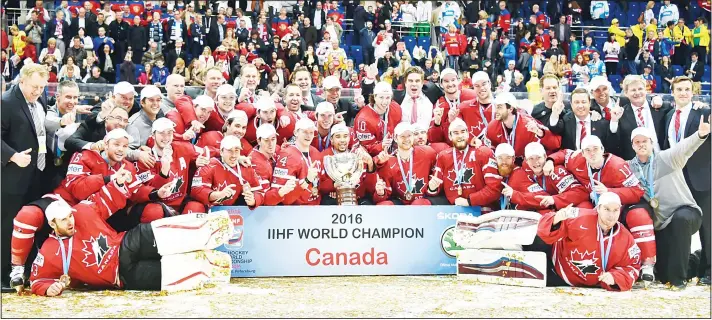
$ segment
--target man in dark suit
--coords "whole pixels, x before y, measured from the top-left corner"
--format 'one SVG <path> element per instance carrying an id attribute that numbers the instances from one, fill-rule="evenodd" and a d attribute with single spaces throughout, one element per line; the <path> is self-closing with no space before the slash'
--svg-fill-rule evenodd
<path id="1" fill-rule="evenodd" d="M 321 2 L 316 2 L 316 4 L 313 11 L 310 12 L 308 16 L 311 19 L 312 23 L 316 28 L 318 32 L 319 36 L 318 41 L 321 41 L 322 36 L 323 32 L 321 32 L 322 28 L 326 26 L 326 13 L 324 10 Z"/>
<path id="2" fill-rule="evenodd" d="M 300 87 L 304 101 L 301 107 L 302 111 L 314 111 L 317 105 L 325 100 L 312 92 L 311 87 L 311 73 L 306 67 L 302 66 L 295 69 L 290 76 L 290 82 Z"/>
<path id="3" fill-rule="evenodd" d="M 202 16 L 202 22 L 205 29 L 206 30 L 210 31 L 217 22 L 217 17 L 213 15 L 213 12 L 211 8 L 207 8 L 205 15 Z"/>
<path id="4" fill-rule="evenodd" d="M 610 124 L 608 120 L 602 119 L 595 121 L 591 119 L 590 102 L 589 92 L 583 88 L 577 88 L 572 92 L 570 97 L 572 112 L 562 115 L 564 107 L 562 103 L 554 105 L 548 126 L 552 132 L 562 137 L 562 149 L 580 150 L 581 139 L 589 135 L 595 135 L 601 140 L 606 150 L 610 152 L 616 148 L 618 143 L 617 134 L 610 132 Z"/>
<path id="5" fill-rule="evenodd" d="M 96 26 L 96 18 L 93 20 L 91 20 L 85 9 L 83 7 L 79 7 L 77 16 L 71 19 L 70 31 L 72 36 L 76 36 L 80 27 L 85 27 L 85 35 L 90 35 L 98 33 L 94 29 Z"/>
<path id="6" fill-rule="evenodd" d="M 563 100 L 559 79 L 555 75 L 547 74 L 540 78 L 543 101 L 533 107 L 531 115 L 537 120 L 543 124 L 549 127 L 549 121 L 552 111 L 552 107 L 559 99 L 563 101 L 564 105 L 564 114 L 571 112 L 571 107 L 568 101 Z"/>
<path id="7" fill-rule="evenodd" d="M 71 37 L 69 24 L 67 22 L 64 18 L 64 11 L 58 11 L 54 14 L 56 15 L 55 19 L 52 19 L 46 23 L 45 34 L 46 32 L 44 43 L 46 43 L 48 39 L 53 38 L 57 39 L 57 44 L 56 48 L 64 55 L 67 43 Z M 61 23 L 61 32 L 58 32 L 57 27 Z"/>
<path id="8" fill-rule="evenodd" d="M 331 103 L 335 108 L 335 113 L 337 114 L 342 113 L 344 123 L 348 126 L 352 126 L 354 118 L 358 112 L 357 106 L 349 99 L 341 97 L 342 91 L 342 87 L 338 76 L 327 76 L 323 81 L 323 90 L 327 101 Z"/>
<path id="9" fill-rule="evenodd" d="M 208 43 L 212 50 L 215 50 L 222 42 L 226 35 L 227 30 L 226 29 L 225 19 L 224 15 L 220 14 L 217 17 L 216 22 L 210 27 L 208 35 Z"/>
<path id="10" fill-rule="evenodd" d="M 22 206 L 37 199 L 46 191 L 43 187 L 44 170 L 52 161 L 51 152 L 47 153 L 48 147 L 47 136 L 44 121 L 47 109 L 46 102 L 41 97 L 48 82 L 49 73 L 42 65 L 33 64 L 24 66 L 20 72 L 19 79 L 19 84 L 3 94 L 0 116 L 2 131 L 2 151 L 0 155 L 2 163 L 2 180 L 0 224 L 3 236 L 0 240 L 2 259 L 0 270 L 3 293 L 8 289 L 13 290 L 9 286 L 10 260 L 10 246 L 13 230 L 13 220 L 16 214 Z"/>
<path id="11" fill-rule="evenodd" d="M 664 103 L 660 97 L 656 97 L 648 101 L 646 98 L 646 84 L 644 79 L 640 76 L 628 75 L 623 82 L 623 91 L 628 98 L 620 98 L 620 105 L 623 113 L 617 124 L 618 128 L 617 130 L 619 137 L 618 145 L 620 149 L 615 154 L 626 160 L 634 158 L 636 154 L 630 143 L 623 143 L 627 141 L 630 142 L 632 131 L 638 127 L 645 127 L 657 134 L 657 140 L 652 142 L 655 150 L 661 151 L 661 142 L 665 140 L 666 134 L 665 119 L 666 115 L 671 109 L 669 103 Z"/>
<path id="12" fill-rule="evenodd" d="M 165 56 L 166 60 L 166 65 L 171 73 L 176 63 L 176 59 L 180 58 L 183 59 L 186 65 L 190 63 L 187 58 L 187 53 L 183 45 L 183 39 L 182 38 L 175 40 L 175 48 L 168 51 Z"/>
<path id="13" fill-rule="evenodd" d="M 302 29 L 300 33 L 307 46 L 312 46 L 316 47 L 317 42 L 318 38 L 318 32 L 316 28 L 311 24 L 310 18 L 304 17 Z"/>
<path id="14" fill-rule="evenodd" d="M 239 44 L 240 43 L 247 42 L 247 41 L 249 37 L 249 31 L 246 26 L 246 22 L 244 19 L 240 19 L 239 22 L 238 27 L 236 30 L 236 36 Z"/>
<path id="15" fill-rule="evenodd" d="M 554 29 L 555 39 L 558 39 L 559 43 L 562 44 L 569 40 L 571 33 L 571 25 L 566 23 L 566 16 L 562 14 L 559 18 L 559 23 L 555 24 L 552 29 Z"/>
<path id="16" fill-rule="evenodd" d="M 375 62 L 373 42 L 377 34 L 373 30 L 373 22 L 367 20 L 366 24 L 366 28 L 360 29 L 360 41 L 362 48 L 363 60 L 364 64 L 369 65 Z"/>
<path id="17" fill-rule="evenodd" d="M 700 260 L 699 276 L 701 284 L 710 285 L 710 248 L 710 237 L 712 233 L 710 217 L 711 208 L 710 183 L 711 167 L 710 154 L 712 150 L 709 138 L 703 145 L 694 152 L 683 169 L 683 173 L 687 184 L 696 202 L 702 210 L 703 216 L 702 225 L 699 231 L 702 248 L 702 256 Z M 665 125 L 666 137 L 661 146 L 663 150 L 670 148 L 684 138 L 696 133 L 700 121 L 710 122 L 710 108 L 694 108 L 692 101 L 692 79 L 681 75 L 672 82 L 672 92 L 676 107 L 668 112 L 665 119 Z"/>
<path id="18" fill-rule="evenodd" d="M 353 30 L 354 30 L 360 33 L 361 30 L 366 27 L 366 23 L 368 15 L 363 5 L 359 3 L 354 12 L 353 23 Z M 355 45 L 362 45 L 360 41 L 362 37 L 355 37 Z"/>
<path id="19" fill-rule="evenodd" d="M 685 74 L 692 79 L 693 82 L 701 82 L 704 74 L 704 63 L 700 62 L 697 52 L 692 52 L 691 56 L 691 60 L 686 64 L 684 71 Z"/>
<path id="20" fill-rule="evenodd" d="M 109 107 L 104 106 L 100 111 L 91 114 L 83 121 L 77 129 L 65 142 L 65 148 L 68 154 L 72 154 L 76 152 L 81 152 L 84 150 L 93 150 L 102 151 L 105 147 L 102 140 L 107 132 L 117 128 L 126 129 L 129 119 L 129 113 L 123 108 L 119 106 Z"/>

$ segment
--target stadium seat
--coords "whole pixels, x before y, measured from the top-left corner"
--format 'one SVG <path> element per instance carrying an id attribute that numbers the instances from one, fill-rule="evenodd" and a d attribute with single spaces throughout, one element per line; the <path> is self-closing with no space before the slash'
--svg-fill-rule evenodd
<path id="1" fill-rule="evenodd" d="M 424 37 L 419 37 L 417 40 L 417 46 L 419 46 L 423 48 L 423 49 L 427 51 L 431 45 L 432 44 L 431 39 L 429 36 L 422 36 Z"/>
<path id="2" fill-rule="evenodd" d="M 621 89 L 620 85 L 622 81 L 622 77 L 619 75 L 610 75 L 608 78 L 608 79 L 611 84 L 613 88 L 616 92 L 620 92 L 622 90 Z"/>
<path id="3" fill-rule="evenodd" d="M 704 68 L 703 81 L 711 81 L 711 73 L 710 66 L 706 64 Z"/>
<path id="4" fill-rule="evenodd" d="M 672 64 L 673 74 L 675 77 L 683 75 L 683 70 L 682 66 L 677 65 L 673 65 Z"/>
<path id="5" fill-rule="evenodd" d="M 141 73 L 145 71 L 145 67 L 144 66 L 140 64 L 136 64 L 135 73 L 135 78 L 136 76 L 137 80 Z"/>
<path id="6" fill-rule="evenodd" d="M 362 64 L 363 60 L 362 46 L 358 46 L 354 45 L 350 47 L 350 54 L 351 58 L 354 62 L 354 65 L 357 67 L 361 62 Z"/>
<path id="7" fill-rule="evenodd" d="M 346 30 L 343 35 L 342 43 L 348 47 L 352 45 L 353 43 L 353 39 L 354 35 L 350 32 L 346 32 Z"/>
<path id="8" fill-rule="evenodd" d="M 655 93 L 662 93 L 663 84 L 662 79 L 660 76 L 654 76 L 654 79 L 656 83 L 656 88 L 654 92 Z"/>
<path id="9" fill-rule="evenodd" d="M 116 83 L 120 82 L 120 68 L 121 64 L 116 64 L 115 68 L 116 78 Z"/>
<path id="10" fill-rule="evenodd" d="M 626 26 L 632 26 L 638 23 L 638 19 L 640 15 L 640 11 L 632 11 L 629 6 L 629 9 L 627 15 Z"/>
<path id="11" fill-rule="evenodd" d="M 414 49 L 417 43 L 417 41 L 415 37 L 413 36 L 403 36 L 401 40 L 405 43 L 406 50 L 412 55 Z"/>

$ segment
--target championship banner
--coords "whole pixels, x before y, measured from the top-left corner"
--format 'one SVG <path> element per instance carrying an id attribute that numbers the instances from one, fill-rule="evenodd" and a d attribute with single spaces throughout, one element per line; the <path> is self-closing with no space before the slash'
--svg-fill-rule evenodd
<path id="1" fill-rule="evenodd" d="M 318 276 L 371 275 L 451 275 L 457 273 L 456 252 L 464 249 L 457 246 L 453 239 L 455 225 L 459 215 L 480 216 L 480 207 L 438 206 L 275 206 L 271 207 L 259 207 L 254 210 L 244 207 L 213 207 L 210 212 L 227 211 L 234 225 L 234 234 L 229 243 L 216 249 L 230 254 L 232 261 L 232 277 Z"/>

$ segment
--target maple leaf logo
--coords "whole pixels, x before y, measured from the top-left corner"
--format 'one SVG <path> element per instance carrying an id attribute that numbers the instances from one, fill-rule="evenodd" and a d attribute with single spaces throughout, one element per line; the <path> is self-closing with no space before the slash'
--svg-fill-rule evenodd
<path id="1" fill-rule="evenodd" d="M 472 168 L 466 168 L 463 174 L 462 180 L 462 184 L 464 185 L 471 184 L 471 180 L 474 176 L 474 172 Z M 459 185 L 456 181 L 456 175 L 454 169 L 449 171 L 448 170 L 448 174 L 447 179 L 453 182 L 454 185 Z"/>
<path id="2" fill-rule="evenodd" d="M 579 252 L 578 249 L 574 249 L 571 253 L 571 257 L 570 260 L 572 264 L 578 268 L 581 273 L 585 276 L 589 274 L 596 274 L 600 268 L 596 263 L 599 259 L 594 257 L 596 251 L 589 253 L 587 250 L 583 253 Z"/>
<path id="3" fill-rule="evenodd" d="M 100 266 L 106 253 L 112 248 L 108 244 L 106 236 L 100 233 L 98 237 L 92 237 L 88 240 L 82 240 L 84 247 L 82 250 L 85 254 L 83 261 L 87 267 L 94 266 Z"/>
<path id="4" fill-rule="evenodd" d="M 424 179 L 423 178 L 419 178 L 414 180 L 414 185 L 412 191 L 415 194 L 421 194 L 425 193 L 424 187 L 425 187 Z M 397 183 L 397 188 L 403 192 L 404 194 L 406 190 L 405 184 L 403 181 L 401 181 Z"/>

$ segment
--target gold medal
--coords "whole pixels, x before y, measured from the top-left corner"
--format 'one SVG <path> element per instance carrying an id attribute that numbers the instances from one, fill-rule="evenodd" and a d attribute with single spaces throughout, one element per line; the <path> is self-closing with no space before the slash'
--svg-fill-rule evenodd
<path id="1" fill-rule="evenodd" d="M 317 186 L 313 185 L 315 186 L 312 186 L 312 196 L 316 196 L 315 197 L 317 196 L 319 191 Z"/>
<path id="2" fill-rule="evenodd" d="M 63 163 L 63 161 L 61 157 L 58 157 L 54 159 L 54 165 L 58 167 L 62 165 Z"/>
<path id="3" fill-rule="evenodd" d="M 406 192 L 404 196 L 406 201 L 411 201 L 413 198 L 413 194 L 410 192 Z"/>
<path id="4" fill-rule="evenodd" d="M 461 196 L 462 194 L 462 187 L 460 186 L 458 186 L 457 191 L 458 195 Z"/>
<path id="5" fill-rule="evenodd" d="M 651 207 L 654 209 L 658 209 L 659 207 L 659 202 L 657 198 L 652 198 L 649 203 L 650 203 Z"/>
<path id="6" fill-rule="evenodd" d="M 66 287 L 69 287 L 70 281 L 71 283 L 71 278 L 67 274 L 63 274 L 59 279 L 59 282 L 63 284 L 65 288 Z"/>

